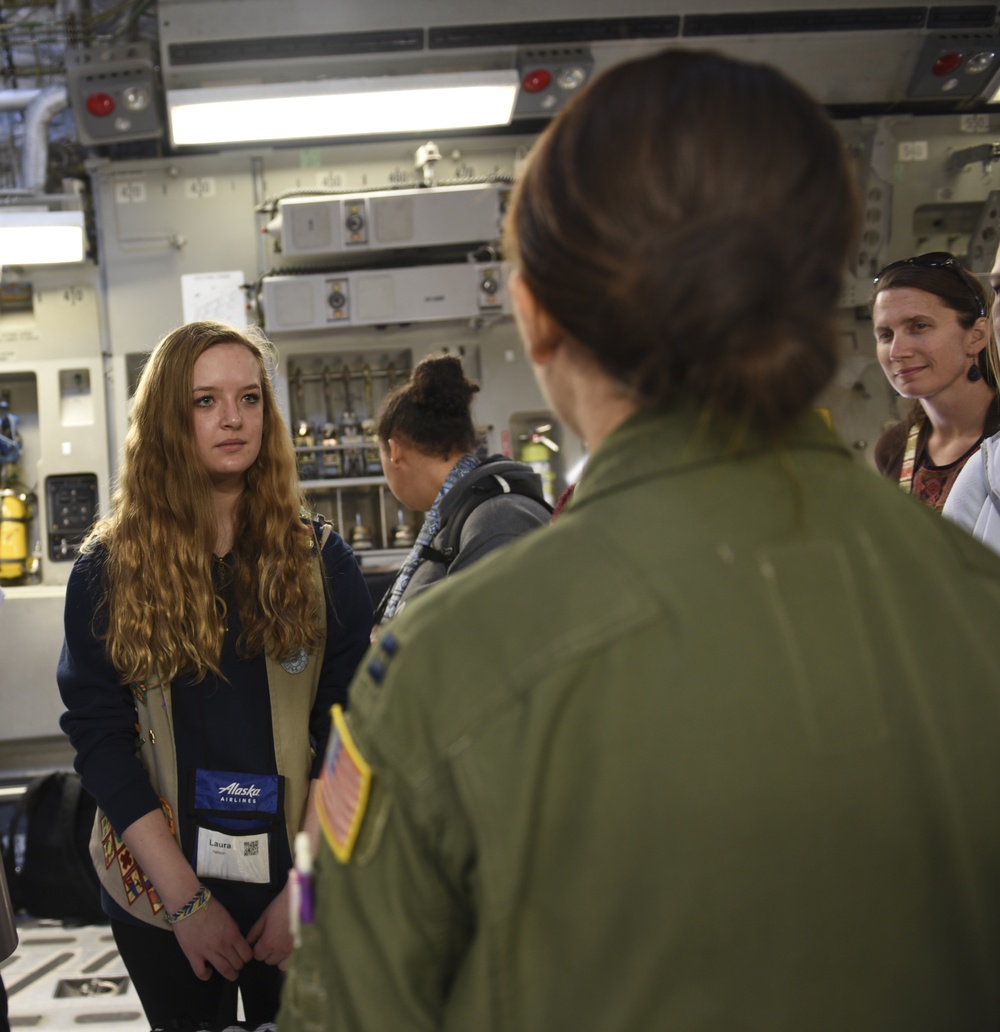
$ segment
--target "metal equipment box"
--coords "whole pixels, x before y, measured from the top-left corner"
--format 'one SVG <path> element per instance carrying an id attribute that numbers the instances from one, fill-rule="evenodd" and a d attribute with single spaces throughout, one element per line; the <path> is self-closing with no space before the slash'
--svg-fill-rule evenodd
<path id="1" fill-rule="evenodd" d="M 376 191 L 327 197 L 292 197 L 278 200 L 276 217 L 267 226 L 267 232 L 279 239 L 281 252 L 290 257 L 421 247 L 435 247 L 496 241 L 500 234 L 503 211 L 510 185 L 503 183 Z"/>
<path id="2" fill-rule="evenodd" d="M 470 318 L 510 313 L 501 263 L 467 263 L 301 275 L 264 276 L 259 300 L 263 324 L 269 333 L 291 332 L 354 326 L 373 326 Z"/>

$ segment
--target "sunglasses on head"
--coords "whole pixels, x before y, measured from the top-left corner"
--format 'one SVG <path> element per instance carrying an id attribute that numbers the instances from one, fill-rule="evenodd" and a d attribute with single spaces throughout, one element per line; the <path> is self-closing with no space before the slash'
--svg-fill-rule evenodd
<path id="1" fill-rule="evenodd" d="M 969 278 L 969 274 L 955 256 L 948 252 L 929 252 L 924 254 L 899 260 L 891 263 L 883 268 L 874 279 L 873 285 L 877 286 L 881 278 L 891 270 L 906 266 L 912 266 L 920 268 L 939 268 L 948 269 L 954 272 L 964 284 L 975 301 L 980 317 L 985 317 L 987 313 L 984 302 L 978 292 L 973 288 Z"/>

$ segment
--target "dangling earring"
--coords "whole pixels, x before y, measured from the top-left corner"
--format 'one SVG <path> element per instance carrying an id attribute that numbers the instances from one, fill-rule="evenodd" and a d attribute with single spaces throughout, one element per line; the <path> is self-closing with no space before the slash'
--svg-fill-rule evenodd
<path id="1" fill-rule="evenodd" d="M 974 362 L 970 367 L 967 373 L 967 379 L 971 382 L 976 382 L 982 379 L 982 373 L 977 362 Z"/>

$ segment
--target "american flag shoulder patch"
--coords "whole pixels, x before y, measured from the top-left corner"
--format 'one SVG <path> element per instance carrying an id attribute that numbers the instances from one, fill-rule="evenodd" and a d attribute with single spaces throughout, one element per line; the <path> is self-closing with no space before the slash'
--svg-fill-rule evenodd
<path id="1" fill-rule="evenodd" d="M 344 864 L 349 862 L 362 825 L 371 787 L 372 770 L 353 740 L 341 706 L 337 704 L 332 709 L 331 731 L 317 794 L 317 808 L 324 834 L 337 859 Z"/>

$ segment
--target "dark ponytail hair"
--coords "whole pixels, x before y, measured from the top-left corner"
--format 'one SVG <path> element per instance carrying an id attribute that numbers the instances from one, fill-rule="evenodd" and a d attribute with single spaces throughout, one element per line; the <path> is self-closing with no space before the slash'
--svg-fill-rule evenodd
<path id="1" fill-rule="evenodd" d="M 418 362 L 409 381 L 393 389 L 383 400 L 376 420 L 376 433 L 382 444 L 387 445 L 390 437 L 402 438 L 426 454 L 446 459 L 457 452 L 468 453 L 475 451 L 477 436 L 471 413 L 472 399 L 480 387 L 465 375 L 460 358 L 450 355 L 431 355 Z"/>
<path id="2" fill-rule="evenodd" d="M 843 273 L 858 224 L 858 201 L 842 143 L 830 120 L 804 92 L 776 70 L 703 52 L 669 51 L 614 67 L 595 81 L 552 122 L 532 152 L 507 214 L 505 251 L 540 304 L 644 405 L 661 405 L 692 396 L 715 412 L 778 432 L 806 408 L 833 375 L 837 361 L 835 315 Z"/>

